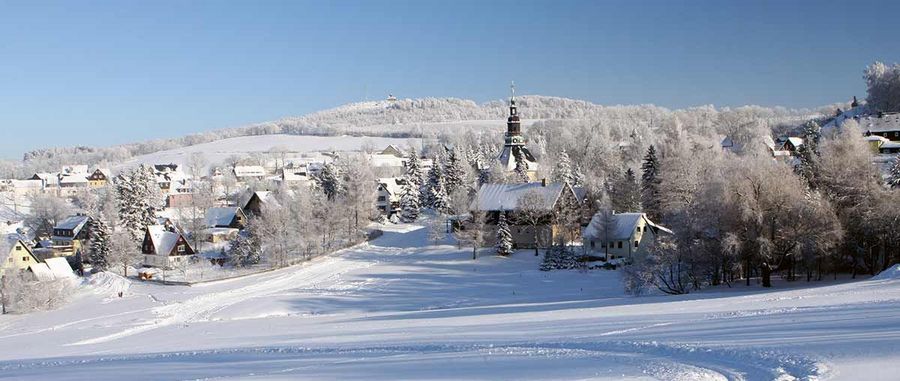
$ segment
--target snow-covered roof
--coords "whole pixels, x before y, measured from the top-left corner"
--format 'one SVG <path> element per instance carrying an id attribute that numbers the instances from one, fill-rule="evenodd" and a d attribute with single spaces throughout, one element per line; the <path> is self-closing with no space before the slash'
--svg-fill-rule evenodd
<path id="1" fill-rule="evenodd" d="M 804 142 L 802 138 L 796 137 L 788 137 L 787 136 L 786 141 L 791 143 L 793 146 L 798 148 L 803 145 Z"/>
<path id="2" fill-rule="evenodd" d="M 900 113 L 896 113 L 892 114 L 885 114 L 880 118 L 876 115 L 871 115 L 859 118 L 860 131 L 865 132 L 873 132 L 871 133 L 879 132 L 900 131 Z"/>
<path id="3" fill-rule="evenodd" d="M 170 253 L 177 243 L 180 236 L 180 234 L 167 230 L 165 226 L 159 225 L 151 225 L 146 228 L 149 234 L 155 250 L 155 255 L 161 255 L 166 256 Z"/>
<path id="4" fill-rule="evenodd" d="M 869 141 L 887 142 L 891 141 L 883 136 L 875 135 L 864 136 L 864 140 Z"/>
<path id="5" fill-rule="evenodd" d="M 671 234 L 672 231 L 656 224 L 649 220 L 644 213 L 616 213 L 611 216 L 611 222 L 613 226 L 609 229 L 604 229 L 604 215 L 601 213 L 597 213 L 592 218 L 588 226 L 584 228 L 583 236 L 587 239 L 596 239 L 598 238 L 610 240 L 626 240 L 631 238 L 635 231 L 641 219 L 645 220 L 645 224 L 659 230 Z M 604 238 L 604 233 L 609 235 Z"/>
<path id="6" fill-rule="evenodd" d="M 205 217 L 207 227 L 222 227 L 229 226 L 239 212 L 240 214 L 240 208 L 234 207 L 215 207 L 207 209 Z"/>
<path id="7" fill-rule="evenodd" d="M 81 230 L 85 225 L 89 221 L 90 217 L 83 215 L 74 215 L 68 217 L 62 221 L 57 224 L 53 229 L 72 230 L 76 232 Z"/>
<path id="8" fill-rule="evenodd" d="M 520 199 L 527 194 L 533 192 L 542 196 L 545 202 L 544 205 L 548 210 L 556 203 L 563 191 L 571 191 L 571 187 L 563 183 L 548 183 L 544 186 L 542 182 L 531 182 L 533 183 L 515 184 L 484 184 L 478 191 L 469 209 L 483 211 L 502 211 L 517 210 Z"/>
<path id="9" fill-rule="evenodd" d="M 234 173 L 236 177 L 264 177 L 266 174 L 264 167 L 260 166 L 234 166 Z"/>
<path id="10" fill-rule="evenodd" d="M 55 280 L 55 278 L 52 271 L 46 263 L 34 263 L 29 266 L 29 268 L 34 275 L 37 280 L 42 282 Z"/>
<path id="11" fill-rule="evenodd" d="M 388 192 L 391 195 L 401 195 L 403 188 L 403 183 L 402 178 L 393 177 L 395 178 L 382 178 L 378 179 L 378 182 L 384 190 Z"/>
<path id="12" fill-rule="evenodd" d="M 75 184 L 88 183 L 87 177 L 86 177 L 81 174 L 76 174 L 72 175 L 65 175 L 61 176 L 59 180 L 60 184 Z"/>
<path id="13" fill-rule="evenodd" d="M 48 258 L 44 261 L 49 268 L 55 279 L 76 278 L 73 270 L 65 258 L 61 257 L 55 257 L 53 258 Z"/>

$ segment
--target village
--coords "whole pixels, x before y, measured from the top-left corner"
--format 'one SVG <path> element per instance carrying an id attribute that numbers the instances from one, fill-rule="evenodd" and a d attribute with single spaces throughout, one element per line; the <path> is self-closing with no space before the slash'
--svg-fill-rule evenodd
<path id="1" fill-rule="evenodd" d="M 426 147 L 428 155 L 411 147 L 388 146 L 371 152 L 318 152 L 290 158 L 284 153 L 229 159 L 229 163 L 207 163 L 201 155 L 192 155 L 189 165 L 154 163 L 116 170 L 71 164 L 51 173 L 36 173 L 29 178 L 0 180 L 0 188 L 15 212 L 27 205 L 31 212 L 18 214 L 23 219 L 6 221 L 3 274 L 28 274 L 26 282 L 47 282 L 104 271 L 167 284 L 187 284 L 250 274 L 293 264 L 377 237 L 379 225 L 427 221 L 438 236 L 452 235 L 459 245 L 472 246 L 472 260 L 486 254 L 511 255 L 517 250 L 533 250 L 535 256 L 544 255 L 542 270 L 584 268 L 611 269 L 646 260 L 649 253 L 677 237 L 677 228 L 661 225 L 662 211 L 651 206 L 659 163 L 652 145 L 644 157 L 640 179 L 630 168 L 620 180 L 607 183 L 603 192 L 588 187 L 581 171 L 560 151 L 553 169 L 538 161 L 525 140 L 513 86 L 502 147 L 498 154 L 467 151 L 438 141 Z M 892 184 L 890 166 L 900 144 L 900 113 L 865 113 L 855 97 L 846 112 L 839 109 L 821 128 L 813 121 L 793 135 L 729 136 L 721 138 L 721 153 L 738 156 L 760 147 L 774 163 L 781 163 L 803 175 L 815 155 L 808 142 L 851 121 L 856 124 L 888 184 Z M 722 264 L 714 283 L 752 278 L 754 264 L 735 260 L 730 264 Z M 685 285 L 658 287 L 672 293 L 683 292 Z M 618 143 L 623 151 L 631 148 L 628 141 Z M 881 267 L 890 262 L 882 253 Z"/>

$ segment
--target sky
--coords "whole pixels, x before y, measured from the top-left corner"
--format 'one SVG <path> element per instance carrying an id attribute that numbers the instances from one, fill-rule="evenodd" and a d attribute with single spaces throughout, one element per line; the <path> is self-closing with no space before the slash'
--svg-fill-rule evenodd
<path id="1" fill-rule="evenodd" d="M 861 72 L 872 61 L 899 62 L 900 2 L 830 1 L 504 1 L 404 1 L 271 1 L 0 1 L 0 158 L 20 158 L 24 152 L 44 147 L 77 145 L 100 146 L 171 137 L 300 115 L 366 99 L 382 99 L 390 93 L 402 98 L 457 97 L 483 102 L 507 97 L 509 81 L 515 80 L 519 94 L 537 94 L 582 99 L 601 104 L 653 104 L 673 108 L 712 104 L 719 106 L 760 105 L 793 107 L 815 107 L 866 95 Z"/>

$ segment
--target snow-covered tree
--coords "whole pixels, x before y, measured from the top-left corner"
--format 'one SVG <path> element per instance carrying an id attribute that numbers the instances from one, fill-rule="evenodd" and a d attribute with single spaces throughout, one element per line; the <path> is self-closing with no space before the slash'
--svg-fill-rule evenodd
<path id="1" fill-rule="evenodd" d="M 451 206 L 451 200 L 446 187 L 444 181 L 438 179 L 438 183 L 430 188 L 431 192 L 430 198 L 433 200 L 432 207 L 434 210 L 440 213 L 449 213 Z"/>
<path id="2" fill-rule="evenodd" d="M 30 196 L 30 211 L 24 221 L 24 226 L 28 228 L 35 237 L 46 237 L 50 236 L 55 225 L 72 213 L 72 207 L 63 199 L 50 194 L 36 193 Z"/>
<path id="3" fill-rule="evenodd" d="M 577 185 L 577 179 L 568 154 L 564 149 L 559 154 L 557 161 L 557 164 L 552 174 L 552 178 L 554 182 L 563 182 L 568 183 L 573 186 Z"/>
<path id="4" fill-rule="evenodd" d="M 408 180 L 411 177 L 407 174 L 404 178 L 405 182 L 403 186 L 400 200 L 401 214 L 404 221 L 409 222 L 415 221 L 418 217 L 420 212 L 420 202 L 421 196 L 419 190 L 419 186 Z"/>
<path id="5" fill-rule="evenodd" d="M 333 163 L 326 163 L 320 172 L 315 178 L 316 184 L 326 196 L 329 200 L 333 200 L 344 192 L 343 177 L 338 167 Z"/>
<path id="6" fill-rule="evenodd" d="M 259 263 L 261 258 L 261 249 L 259 241 L 254 237 L 253 232 L 249 231 L 238 235 L 236 239 L 231 242 L 226 254 L 227 261 L 232 265 L 236 267 L 241 267 L 253 265 Z"/>
<path id="7" fill-rule="evenodd" d="M 894 159 L 891 167 L 889 172 L 889 176 L 887 181 L 888 185 L 892 188 L 896 188 L 900 187 L 900 153 Z"/>
<path id="8" fill-rule="evenodd" d="M 89 260 L 92 266 L 92 272 L 106 271 L 109 267 L 110 253 L 110 231 L 107 225 L 101 216 L 97 216 L 92 219 L 90 230 L 91 237 L 90 242 Z"/>
<path id="9" fill-rule="evenodd" d="M 868 94 L 867 101 L 868 105 L 880 111 L 887 112 L 895 112 L 900 111 L 900 64 L 887 65 L 877 61 L 867 67 L 865 71 L 864 77 L 866 81 Z"/>
<path id="10" fill-rule="evenodd" d="M 505 256 L 512 254 L 513 250 L 513 243 L 512 236 L 505 212 L 500 211 L 496 235 L 496 252 L 498 255 Z"/>
<path id="11" fill-rule="evenodd" d="M 129 232 L 134 242 L 140 242 L 143 238 L 144 227 L 156 223 L 156 210 L 161 207 L 161 194 L 155 180 L 155 176 L 151 167 L 144 165 L 122 174 L 116 180 L 116 188 L 119 207 L 119 217 L 121 226 Z"/>
<path id="12" fill-rule="evenodd" d="M 517 182 L 528 183 L 530 180 L 528 173 L 529 168 L 528 164 L 525 160 L 524 155 L 519 151 L 513 151 L 515 158 L 515 166 L 514 171 L 515 177 Z"/>
<path id="13" fill-rule="evenodd" d="M 610 197 L 613 209 L 622 212 L 639 212 L 641 209 L 641 190 L 636 178 L 633 170 L 629 168 L 621 175 L 611 180 Z"/>
<path id="14" fill-rule="evenodd" d="M 661 207 L 659 197 L 659 178 L 660 164 L 657 156 L 655 147 L 651 145 L 648 150 L 642 164 L 641 197 L 641 204 L 645 212 L 651 220 L 659 221 L 662 215 Z"/>
<path id="15" fill-rule="evenodd" d="M 467 188 L 470 186 L 466 182 L 466 173 L 462 165 L 457 149 L 448 149 L 447 162 L 444 171 L 444 180 L 446 188 L 453 190 L 463 187 Z"/>
<path id="16" fill-rule="evenodd" d="M 532 190 L 527 192 L 518 199 L 515 216 L 517 224 L 523 226 L 529 226 L 532 237 L 532 244 L 534 248 L 534 255 L 538 257 L 540 246 L 544 243 L 542 227 L 547 223 L 551 216 L 550 207 L 547 202 L 545 197 L 537 191 Z"/>

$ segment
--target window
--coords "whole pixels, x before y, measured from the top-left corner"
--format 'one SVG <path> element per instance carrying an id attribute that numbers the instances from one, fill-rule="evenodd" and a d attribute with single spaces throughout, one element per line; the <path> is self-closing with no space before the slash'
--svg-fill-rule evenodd
<path id="1" fill-rule="evenodd" d="M 623 246 L 623 245 L 622 241 L 618 241 L 618 247 L 620 250 Z"/>
<path id="2" fill-rule="evenodd" d="M 18 245 L 16 246 L 15 247 L 15 251 L 21 251 L 22 249 L 22 247 Z"/>
<path id="3" fill-rule="evenodd" d="M 22 257 L 22 261 L 24 262 L 28 262 L 29 260 L 30 259 L 26 256 L 24 257 Z"/>
<path id="4" fill-rule="evenodd" d="M 607 246 L 607 245 L 606 241 L 601 241 L 601 248 L 606 248 Z"/>
<path id="5" fill-rule="evenodd" d="M 634 247 L 637 248 L 639 244 L 639 241 L 634 241 Z"/>
<path id="6" fill-rule="evenodd" d="M 177 246 L 177 251 L 180 253 L 184 253 L 186 250 L 185 245 L 182 244 Z"/>
<path id="7" fill-rule="evenodd" d="M 595 247 L 595 241 L 592 240 L 590 243 L 591 250 L 592 249 L 596 248 Z"/>
<path id="8" fill-rule="evenodd" d="M 382 202 L 386 200 L 385 196 L 379 196 L 378 199 L 379 202 Z"/>

